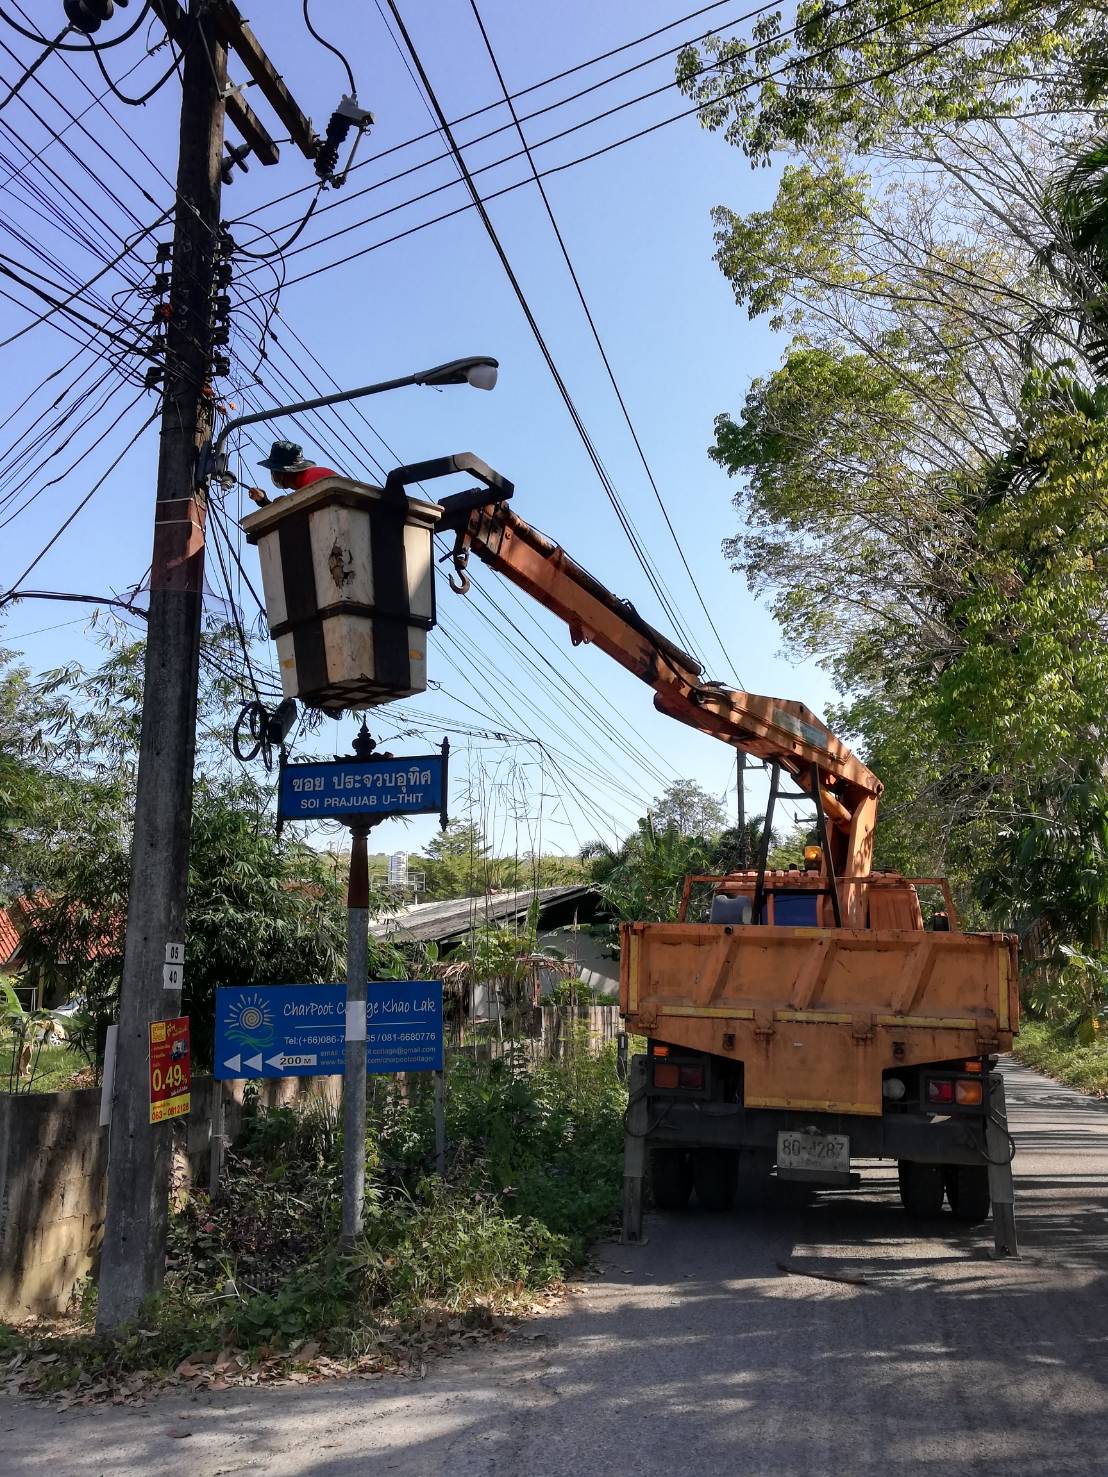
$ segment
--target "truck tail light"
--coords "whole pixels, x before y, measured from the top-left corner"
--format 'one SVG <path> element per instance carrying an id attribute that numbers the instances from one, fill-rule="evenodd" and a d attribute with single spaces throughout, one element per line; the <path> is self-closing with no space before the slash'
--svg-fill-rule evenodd
<path id="1" fill-rule="evenodd" d="M 959 1105 L 970 1106 L 976 1106 L 981 1104 L 983 1100 L 983 1085 L 981 1081 L 963 1081 L 955 1083 L 955 1100 Z"/>
<path id="2" fill-rule="evenodd" d="M 927 1081 L 927 1099 L 930 1104 L 949 1104 L 955 1101 L 955 1085 L 952 1080 L 932 1078 Z"/>
<path id="3" fill-rule="evenodd" d="M 704 1066 L 681 1066 L 679 1087 L 695 1090 L 702 1090 L 704 1086 Z"/>
<path id="4" fill-rule="evenodd" d="M 653 1077 L 655 1087 L 669 1090 L 678 1088 L 680 1083 L 680 1069 L 676 1064 L 655 1061 Z"/>

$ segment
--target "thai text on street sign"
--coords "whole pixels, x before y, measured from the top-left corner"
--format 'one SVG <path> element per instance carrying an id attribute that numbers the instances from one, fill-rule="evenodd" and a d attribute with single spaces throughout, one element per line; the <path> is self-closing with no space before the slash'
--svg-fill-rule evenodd
<path id="1" fill-rule="evenodd" d="M 307 820 L 327 818 L 346 820 L 428 812 L 445 815 L 447 791 L 447 750 L 442 753 L 403 758 L 348 759 L 286 764 L 281 769 L 278 796 L 278 813 L 284 819 Z"/>
<path id="2" fill-rule="evenodd" d="M 346 985 L 220 987 L 216 992 L 214 1076 L 222 1080 L 339 1074 L 344 1071 Z M 370 982 L 366 1029 L 367 1072 L 443 1070 L 442 982 Z"/>
<path id="3" fill-rule="evenodd" d="M 156 1123 L 188 1114 L 190 1107 L 191 1070 L 189 1020 L 187 1016 L 149 1022 L 150 1052 L 150 1123 Z"/>

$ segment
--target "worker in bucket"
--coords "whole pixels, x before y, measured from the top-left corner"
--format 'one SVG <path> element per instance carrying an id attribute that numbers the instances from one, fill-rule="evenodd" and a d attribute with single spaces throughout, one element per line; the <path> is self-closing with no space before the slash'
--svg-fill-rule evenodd
<path id="1" fill-rule="evenodd" d="M 288 440 L 277 440 L 272 445 L 269 455 L 258 464 L 269 470 L 274 486 L 283 491 L 297 491 L 323 478 L 341 475 L 332 469 L 317 465 L 305 457 L 301 446 Z M 250 488 L 247 495 L 260 506 L 268 505 L 270 498 L 261 488 Z"/>

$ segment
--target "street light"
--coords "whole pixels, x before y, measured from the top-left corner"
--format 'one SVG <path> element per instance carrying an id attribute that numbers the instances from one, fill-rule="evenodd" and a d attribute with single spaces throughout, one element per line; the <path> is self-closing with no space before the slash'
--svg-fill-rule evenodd
<path id="1" fill-rule="evenodd" d="M 438 388 L 450 385 L 467 384 L 480 390 L 493 390 L 497 381 L 498 361 L 490 356 L 471 356 L 445 363 L 410 375 L 304 401 L 266 409 L 234 418 L 226 422 L 213 445 L 210 440 L 200 453 L 199 480 L 204 483 L 211 479 L 222 480 L 228 476 L 227 455 L 224 446 L 231 433 L 244 426 L 345 402 L 399 388 L 421 385 Z"/>

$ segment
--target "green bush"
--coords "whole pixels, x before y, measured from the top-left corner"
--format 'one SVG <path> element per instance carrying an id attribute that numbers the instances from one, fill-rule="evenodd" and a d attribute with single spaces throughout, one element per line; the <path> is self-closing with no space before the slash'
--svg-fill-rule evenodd
<path id="1" fill-rule="evenodd" d="M 1013 1055 L 1021 1062 L 1078 1089 L 1097 1096 L 1108 1096 L 1108 1031 L 1101 1032 L 1098 1039 L 1083 1042 L 1072 1028 L 1048 1021 L 1025 1021 L 1013 1045 Z"/>

